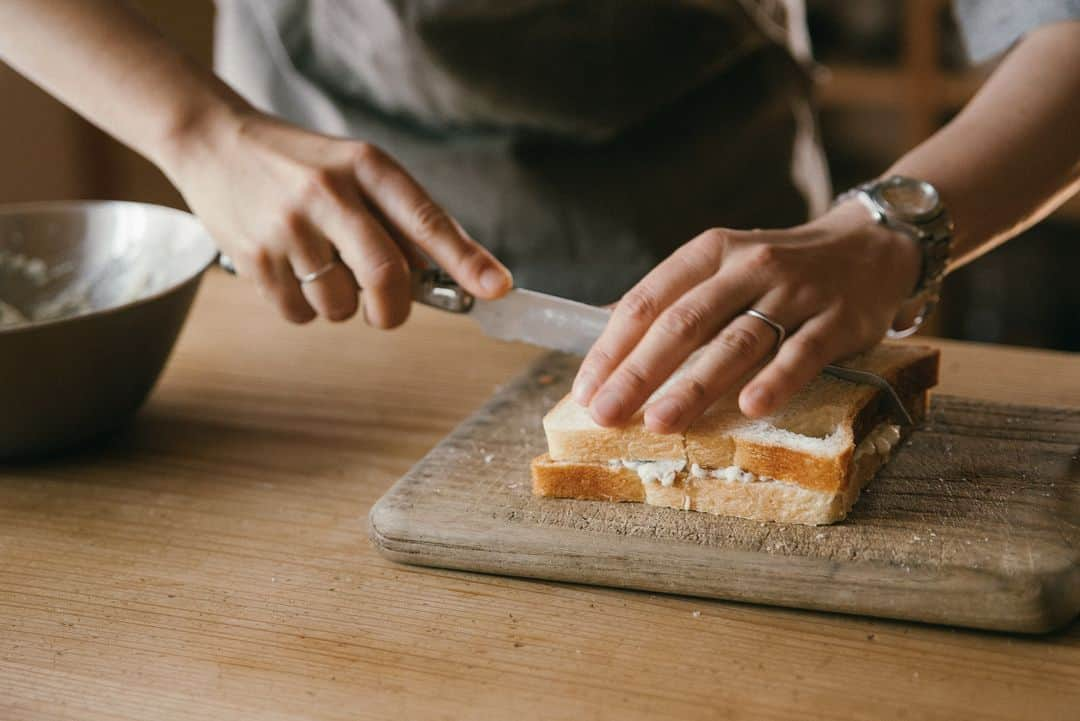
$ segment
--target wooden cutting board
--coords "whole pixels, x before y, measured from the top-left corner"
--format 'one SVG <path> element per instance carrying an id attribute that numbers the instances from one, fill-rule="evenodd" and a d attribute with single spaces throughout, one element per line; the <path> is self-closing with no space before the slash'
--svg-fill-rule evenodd
<path id="1" fill-rule="evenodd" d="M 578 361 L 572 357 L 551 353 L 505 387 L 410 470 L 371 508 L 370 536 L 384 556 L 405 563 L 1009 631 L 1043 632 L 1066 625 L 1080 610 L 1080 410 L 995 404 L 949 396 L 935 396 L 926 424 L 915 432 L 867 489 L 846 522 L 826 527 L 773 524 L 641 505 L 535 498 L 530 493 L 529 460 L 547 449 L 539 419 L 567 390 Z"/>

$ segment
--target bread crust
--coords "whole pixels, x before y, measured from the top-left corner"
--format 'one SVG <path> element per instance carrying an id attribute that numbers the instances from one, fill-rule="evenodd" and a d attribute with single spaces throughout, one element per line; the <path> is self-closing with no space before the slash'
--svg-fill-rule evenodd
<path id="1" fill-rule="evenodd" d="M 685 444 L 681 434 L 662 434 L 651 432 L 644 425 L 640 410 L 624 427 L 606 428 L 593 424 L 586 411 L 577 405 L 568 394 L 545 416 L 543 421 L 550 455 L 554 460 L 566 460 L 604 462 L 611 459 L 621 458 L 676 459 L 685 458 Z"/>
<path id="2" fill-rule="evenodd" d="M 532 461 L 532 491 L 536 496 L 615 502 L 644 502 L 650 505 L 739 517 L 755 520 L 812 525 L 830 524 L 844 519 L 856 502 L 861 491 L 891 455 L 887 456 L 868 454 L 848 459 L 844 475 L 847 481 L 842 489 L 827 490 L 775 480 L 744 483 L 711 478 L 697 478 L 685 471 L 678 473 L 671 487 L 656 483 L 643 484 L 634 471 L 605 463 L 578 463 L 553 461 L 546 453 Z"/>
<path id="3" fill-rule="evenodd" d="M 587 411 L 565 396 L 543 419 L 550 453 L 533 460 L 533 490 L 536 495 L 612 501 L 634 501 L 756 518 L 804 523 L 829 523 L 845 516 L 861 489 L 881 464 L 876 453 L 856 458 L 855 448 L 873 429 L 888 419 L 891 409 L 879 390 L 821 375 L 779 412 L 762 421 L 749 421 L 739 414 L 735 394 L 717 403 L 684 434 L 660 435 L 645 429 L 641 411 L 623 428 L 603 428 L 590 421 Z M 925 417 L 929 388 L 938 381 L 939 351 L 929 347 L 904 344 L 883 344 L 842 364 L 876 373 L 890 382 L 917 423 Z M 634 471 L 608 461 L 686 459 L 688 470 L 694 464 L 708 469 L 734 466 L 774 482 L 741 483 L 696 478 L 685 471 L 677 475 L 674 485 L 643 484 Z"/>
<path id="4" fill-rule="evenodd" d="M 618 502 L 645 502 L 645 493 L 643 485 L 636 472 L 620 466 L 615 467 L 596 462 L 576 463 L 554 461 L 548 453 L 535 458 L 531 464 L 533 494 L 542 496 Z"/>

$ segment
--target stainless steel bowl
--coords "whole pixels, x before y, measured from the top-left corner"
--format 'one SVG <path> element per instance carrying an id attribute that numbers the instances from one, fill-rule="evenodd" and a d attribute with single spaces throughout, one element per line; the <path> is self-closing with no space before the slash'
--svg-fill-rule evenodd
<path id="1" fill-rule="evenodd" d="M 191 214 L 164 207 L 131 202 L 87 201 L 0 206 L 0 458 L 42 454 L 78 444 L 116 429 L 139 408 L 162 370 L 191 305 L 204 270 L 212 263 L 217 250 L 201 225 Z"/>

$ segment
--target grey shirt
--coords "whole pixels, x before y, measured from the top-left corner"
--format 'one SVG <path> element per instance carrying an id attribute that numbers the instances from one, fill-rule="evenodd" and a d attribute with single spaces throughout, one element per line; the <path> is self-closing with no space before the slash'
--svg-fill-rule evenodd
<path id="1" fill-rule="evenodd" d="M 609 139 L 716 77 L 741 57 L 767 44 L 780 44 L 809 59 L 805 32 L 797 2 L 742 0 L 218 0 L 221 19 L 218 49 L 219 65 L 226 76 L 236 75 L 229 46 L 241 33 L 258 31 L 275 35 L 294 70 L 343 105 L 368 105 L 397 120 L 435 133 L 494 128 L 562 135 L 582 142 Z"/>
<path id="2" fill-rule="evenodd" d="M 369 140 L 387 149 L 475 236 L 509 265 L 520 285 L 594 302 L 611 302 L 674 249 L 708 227 L 784 227 L 825 210 L 831 192 L 810 105 L 810 52 L 801 0 L 219 0 L 215 60 L 219 73 L 257 106 L 314 130 Z M 980 56 L 1001 50 L 1031 27 L 1076 12 L 1080 0 L 1056 3 L 957 0 L 955 7 L 973 53 Z"/>
<path id="3" fill-rule="evenodd" d="M 1006 50 L 1026 33 L 1041 26 L 1056 22 L 1080 19 L 1080 0 L 953 0 L 956 17 L 970 58 L 976 62 L 984 61 Z"/>

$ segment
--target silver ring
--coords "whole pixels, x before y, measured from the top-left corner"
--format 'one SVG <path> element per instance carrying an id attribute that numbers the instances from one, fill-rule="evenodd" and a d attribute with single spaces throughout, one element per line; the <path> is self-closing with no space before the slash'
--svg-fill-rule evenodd
<path id="1" fill-rule="evenodd" d="M 785 339 L 787 334 L 785 328 L 780 324 L 763 313 L 754 309 L 749 309 L 744 311 L 744 315 L 748 315 L 764 322 L 774 330 L 777 336 L 777 339 L 773 349 L 774 351 L 779 348 Z"/>
<path id="2" fill-rule="evenodd" d="M 303 285 L 314 282 L 334 269 L 337 264 L 337 260 L 332 260 L 321 267 L 309 273 L 302 275 L 298 275 L 297 279 L 301 285 Z"/>

